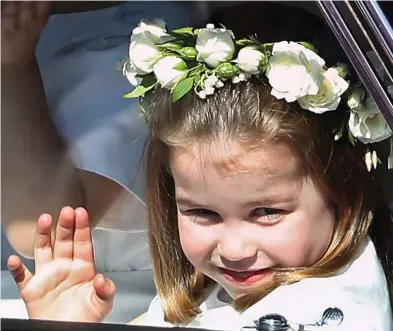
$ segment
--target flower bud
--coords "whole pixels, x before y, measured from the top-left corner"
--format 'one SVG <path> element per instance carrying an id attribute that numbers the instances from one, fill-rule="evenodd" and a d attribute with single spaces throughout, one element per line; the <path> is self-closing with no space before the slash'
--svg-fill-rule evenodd
<path id="1" fill-rule="evenodd" d="M 238 70 L 236 66 L 228 62 L 226 62 L 219 65 L 216 70 L 217 75 L 221 77 L 222 78 L 227 79 L 231 78 L 238 73 Z"/>
<path id="2" fill-rule="evenodd" d="M 369 150 L 365 155 L 365 161 L 368 171 L 371 171 L 372 167 L 372 160 L 371 153 Z"/>
<path id="3" fill-rule="evenodd" d="M 377 167 L 378 161 L 378 157 L 376 152 L 375 149 L 372 153 L 372 163 L 375 170 Z"/>
<path id="4" fill-rule="evenodd" d="M 239 51 L 238 56 L 236 62 L 240 69 L 247 73 L 252 74 L 258 74 L 264 71 L 267 65 L 267 58 L 263 52 L 256 47 L 252 46 L 248 46 L 243 48 Z"/>
<path id="5" fill-rule="evenodd" d="M 184 58 L 188 60 L 194 60 L 196 58 L 197 54 L 197 52 L 195 48 L 193 47 L 184 47 L 180 49 L 179 52 L 182 56 Z"/>

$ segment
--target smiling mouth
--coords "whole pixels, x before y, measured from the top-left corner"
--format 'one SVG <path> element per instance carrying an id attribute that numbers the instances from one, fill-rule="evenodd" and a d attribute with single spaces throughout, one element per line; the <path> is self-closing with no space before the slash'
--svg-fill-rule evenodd
<path id="1" fill-rule="evenodd" d="M 252 285 L 257 283 L 261 281 L 271 274 L 272 272 L 270 268 L 267 268 L 258 270 L 246 271 L 237 271 L 228 269 L 220 268 L 219 269 L 225 278 L 229 281 L 238 285 Z"/>

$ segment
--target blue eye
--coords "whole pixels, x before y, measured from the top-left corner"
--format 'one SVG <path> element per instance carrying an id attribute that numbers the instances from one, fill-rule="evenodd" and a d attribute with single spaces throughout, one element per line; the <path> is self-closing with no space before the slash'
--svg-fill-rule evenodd
<path id="1" fill-rule="evenodd" d="M 199 209 L 193 209 L 182 212 L 184 214 L 191 217 L 199 219 L 211 220 L 215 220 L 220 218 L 219 214 L 213 211 L 206 209 L 201 208 Z"/>
<path id="2" fill-rule="evenodd" d="M 268 208 L 257 208 L 252 211 L 250 215 L 251 217 L 262 218 L 269 221 L 273 220 L 277 220 L 283 213 L 283 211 L 278 209 Z"/>

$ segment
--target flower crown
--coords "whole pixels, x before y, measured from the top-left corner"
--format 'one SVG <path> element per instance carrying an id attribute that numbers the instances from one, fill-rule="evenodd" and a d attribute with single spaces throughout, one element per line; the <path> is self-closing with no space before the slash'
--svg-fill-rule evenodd
<path id="1" fill-rule="evenodd" d="M 159 88 L 167 89 L 171 92 L 172 102 L 176 102 L 193 90 L 200 98 L 204 99 L 229 82 L 234 84 L 247 80 L 252 76 L 266 79 L 272 88 L 271 94 L 278 99 L 284 99 L 288 102 L 298 102 L 303 109 L 319 114 L 336 110 L 341 102 L 341 98 L 345 96 L 350 114 L 348 124 L 348 137 L 352 144 L 356 143 L 371 144 L 390 139 L 390 154 L 387 161 L 388 169 L 393 169 L 393 133 L 372 98 L 366 95 L 365 89 L 358 83 L 350 87 L 350 82 L 346 80 L 348 74 L 347 65 L 340 63 L 329 68 L 311 44 L 306 42 L 291 42 L 262 43 L 255 37 L 236 40 L 232 31 L 223 27 L 215 28 L 213 24 L 207 24 L 206 28 L 196 29 L 189 27 L 168 31 L 163 20 L 157 19 L 153 21 L 142 20 L 132 33 L 128 59 L 123 63 L 122 72 L 135 88 L 131 93 L 125 94 L 125 98 L 141 98 Z M 365 160 L 368 170 L 380 163 L 376 151 L 367 146 Z M 335 140 L 341 139 L 344 127 L 335 130 Z M 389 87 L 389 91 L 393 96 L 393 85 Z"/>

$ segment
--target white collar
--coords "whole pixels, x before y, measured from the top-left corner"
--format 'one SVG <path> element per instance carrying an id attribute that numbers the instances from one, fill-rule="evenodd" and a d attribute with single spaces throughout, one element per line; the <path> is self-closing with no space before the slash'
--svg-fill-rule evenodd
<path id="1" fill-rule="evenodd" d="M 263 315 L 271 313 L 277 313 L 283 315 L 289 320 L 304 324 L 318 322 L 324 310 L 330 307 L 339 307 L 344 313 L 344 323 L 336 330 L 366 330 L 393 331 L 392 315 L 386 278 L 372 242 L 368 237 L 356 260 L 335 276 L 327 278 L 312 278 L 303 280 L 297 283 L 280 287 L 242 313 L 238 313 L 229 305 L 224 303 L 218 299 L 217 294 L 221 288 L 217 287 L 201 306 L 202 313 L 188 326 L 225 330 L 238 330 L 245 325 L 252 326 L 253 322 Z"/>

